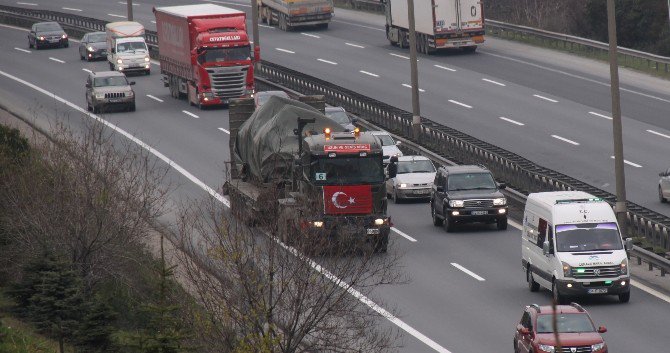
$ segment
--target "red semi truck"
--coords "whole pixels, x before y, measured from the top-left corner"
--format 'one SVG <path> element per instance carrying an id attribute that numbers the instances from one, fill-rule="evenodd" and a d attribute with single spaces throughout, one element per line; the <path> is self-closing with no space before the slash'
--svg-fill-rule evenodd
<path id="1" fill-rule="evenodd" d="M 213 4 L 199 4 L 154 8 L 160 52 L 159 59 L 165 87 L 169 87 L 171 95 L 175 98 L 187 97 L 189 103 L 200 107 L 226 104 L 232 99 L 252 96 L 254 89 L 254 78 L 252 57 L 250 44 L 246 29 L 246 14 L 241 11 Z"/>

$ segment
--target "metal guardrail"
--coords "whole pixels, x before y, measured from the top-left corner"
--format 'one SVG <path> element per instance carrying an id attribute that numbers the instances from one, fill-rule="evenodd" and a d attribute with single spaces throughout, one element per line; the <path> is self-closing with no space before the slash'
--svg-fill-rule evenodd
<path id="1" fill-rule="evenodd" d="M 456 130 L 424 118 L 422 120 L 420 143 L 412 138 L 412 113 L 405 111 L 328 82 L 269 62 L 263 61 L 259 75 L 275 83 L 304 94 L 319 94 L 324 96 L 329 104 L 342 106 L 350 112 L 360 116 L 398 135 L 422 148 L 443 158 L 469 164 L 484 164 L 500 179 L 524 193 L 552 190 L 582 190 L 612 202 L 616 199 L 614 195 L 561 173 L 535 164 L 520 156 Z M 0 20 L 18 25 L 28 26 L 37 21 L 61 21 L 74 30 L 81 31 L 99 30 L 104 27 L 105 21 L 69 14 L 47 11 L 0 6 Z M 670 218 L 628 201 L 627 218 L 629 229 L 634 235 L 645 237 L 655 245 L 670 251 Z M 158 40 L 155 32 L 147 31 L 147 42 L 156 51 Z M 663 268 L 666 264 L 655 262 L 654 267 Z M 661 261 L 650 256 L 646 256 L 649 261 Z"/>

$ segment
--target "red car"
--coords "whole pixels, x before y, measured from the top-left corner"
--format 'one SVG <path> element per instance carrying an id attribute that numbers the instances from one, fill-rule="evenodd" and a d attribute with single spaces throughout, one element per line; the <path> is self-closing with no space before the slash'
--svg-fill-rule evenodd
<path id="1" fill-rule="evenodd" d="M 558 336 L 562 349 L 558 350 L 553 327 L 553 320 L 554 312 L 551 306 L 539 306 L 535 304 L 526 307 L 520 322 L 517 326 L 514 336 L 514 353 L 608 353 L 607 346 L 600 334 L 607 331 L 605 327 L 601 326 L 597 329 L 588 313 L 576 302 L 569 305 L 557 305 L 556 314 Z"/>

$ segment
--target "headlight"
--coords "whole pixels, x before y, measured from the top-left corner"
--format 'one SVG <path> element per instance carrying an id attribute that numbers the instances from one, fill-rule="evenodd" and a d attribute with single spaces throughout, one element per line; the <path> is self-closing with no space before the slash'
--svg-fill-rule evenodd
<path id="1" fill-rule="evenodd" d="M 464 207 L 464 201 L 462 200 L 450 200 L 449 202 L 449 206 L 452 207 Z"/>
<path id="2" fill-rule="evenodd" d="M 605 343 L 603 342 L 601 343 L 595 344 L 591 346 L 592 353 L 593 352 L 599 351 L 605 348 Z"/>
<path id="3" fill-rule="evenodd" d="M 104 93 L 96 93 L 95 95 L 96 99 L 103 99 L 104 97 Z"/>
<path id="4" fill-rule="evenodd" d="M 539 347 L 540 351 L 545 352 L 554 353 L 555 351 L 555 347 L 550 345 L 546 345 L 540 344 Z"/>
<path id="5" fill-rule="evenodd" d="M 506 198 L 497 198 L 493 200 L 493 205 L 498 206 L 506 205 Z"/>
<path id="6" fill-rule="evenodd" d="M 377 218 L 379 219 L 375 219 L 374 224 L 378 226 L 379 226 L 383 225 L 386 221 L 386 220 L 382 218 Z"/>
<path id="7" fill-rule="evenodd" d="M 92 52 L 96 50 L 91 46 L 89 46 L 88 45 L 87 50 Z"/>
<path id="8" fill-rule="evenodd" d="M 67 34 L 63 34 L 62 37 L 63 39 L 67 39 L 68 35 L 67 37 Z"/>
<path id="9" fill-rule="evenodd" d="M 203 97 L 209 99 L 214 99 L 214 97 L 215 97 L 213 92 L 206 92 L 202 93 Z"/>
<path id="10" fill-rule="evenodd" d="M 42 41 L 46 39 L 45 38 L 44 36 L 40 36 L 39 39 L 40 40 Z"/>
<path id="11" fill-rule="evenodd" d="M 145 62 L 149 62 L 150 61 L 150 57 L 148 56 L 147 56 L 144 58 Z"/>
<path id="12" fill-rule="evenodd" d="M 625 258 L 624 258 L 621 263 L 620 266 L 620 274 L 623 275 L 627 275 L 628 273 L 628 260 Z"/>
<path id="13" fill-rule="evenodd" d="M 398 185 L 400 189 L 401 188 L 406 188 L 407 186 L 407 184 L 406 183 L 402 183 Z"/>
<path id="14" fill-rule="evenodd" d="M 312 222 L 313 226 L 317 228 L 319 228 L 323 227 L 324 223 L 323 221 L 316 221 Z"/>
<path id="15" fill-rule="evenodd" d="M 118 64 L 122 64 L 123 62 L 123 60 L 122 59 L 118 59 L 117 62 Z"/>
<path id="16" fill-rule="evenodd" d="M 565 262 L 562 262 L 562 266 L 565 278 L 566 277 L 572 277 L 572 273 L 571 266 Z"/>
<path id="17" fill-rule="evenodd" d="M 128 97 L 132 97 L 134 96 L 134 92 L 132 91 L 128 91 L 130 92 L 126 92 L 126 96 Z"/>

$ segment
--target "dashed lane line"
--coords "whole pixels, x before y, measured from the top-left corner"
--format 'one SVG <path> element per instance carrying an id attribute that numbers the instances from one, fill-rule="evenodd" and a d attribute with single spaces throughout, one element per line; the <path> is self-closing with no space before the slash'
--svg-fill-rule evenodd
<path id="1" fill-rule="evenodd" d="M 217 129 L 227 134 L 230 134 L 230 131 L 220 127 Z"/>
<path id="2" fill-rule="evenodd" d="M 336 62 L 331 61 L 319 58 L 316 60 L 322 62 L 332 65 L 338 65 L 338 63 Z"/>
<path id="3" fill-rule="evenodd" d="M 589 112 L 590 115 L 591 113 L 591 115 L 606 119 L 611 120 L 613 120 L 612 117 L 611 117 L 601 114 L 594 112 Z"/>
<path id="4" fill-rule="evenodd" d="M 462 266 L 457 263 L 451 263 L 451 265 L 462 271 L 467 274 L 481 282 L 485 281 L 486 280 L 482 277 L 473 272 Z"/>
<path id="5" fill-rule="evenodd" d="M 453 72 L 455 72 L 458 70 L 451 68 L 439 65 L 434 65 L 434 67 L 445 70 Z"/>
<path id="6" fill-rule="evenodd" d="M 532 95 L 537 98 L 545 100 L 553 103 L 557 103 L 558 101 L 553 99 L 536 94 Z"/>
<path id="7" fill-rule="evenodd" d="M 389 53 L 389 55 L 404 59 L 409 60 L 410 58 L 406 56 L 398 54 L 393 53 Z"/>
<path id="8" fill-rule="evenodd" d="M 65 63 L 65 61 L 55 58 L 51 57 L 49 57 L 49 61 L 50 60 L 60 63 Z"/>
<path id="9" fill-rule="evenodd" d="M 189 112 L 185 110 L 182 110 L 183 113 L 188 115 L 194 118 L 200 118 L 199 116 L 193 113 Z"/>
<path id="10" fill-rule="evenodd" d="M 32 53 L 32 51 L 21 48 L 16 47 L 13 49 L 23 52 L 28 53 Z"/>
<path id="11" fill-rule="evenodd" d="M 499 119 L 503 120 L 516 125 L 520 126 L 524 126 L 525 124 L 508 118 L 504 117 L 500 117 Z"/>
<path id="12" fill-rule="evenodd" d="M 412 86 L 408 84 L 403 84 L 401 85 L 407 88 L 410 88 L 411 90 Z M 421 92 L 424 93 L 425 91 L 426 90 L 420 88 L 418 89 L 420 93 Z"/>
<path id="13" fill-rule="evenodd" d="M 500 86 L 504 87 L 507 85 L 496 81 L 484 78 L 481 79 L 486 82 L 487 82 Z"/>
<path id="14" fill-rule="evenodd" d="M 290 50 L 279 48 L 275 48 L 276 50 L 287 53 L 291 54 L 295 54 L 295 52 Z"/>
<path id="15" fill-rule="evenodd" d="M 19 5 L 32 6 L 38 6 L 38 4 L 36 3 L 20 2 L 15 3 Z"/>
<path id="16" fill-rule="evenodd" d="M 557 135 L 551 135 L 551 137 L 573 145 L 578 146 L 581 144 L 579 143 L 574 141 Z"/>
<path id="17" fill-rule="evenodd" d="M 72 8 L 66 7 L 62 7 L 63 10 L 75 11 L 76 12 L 80 12 L 84 11 L 82 9 Z"/>
<path id="18" fill-rule="evenodd" d="M 417 242 L 417 239 L 414 238 L 405 233 L 394 227 L 391 227 L 391 231 L 392 230 L 399 235 L 403 237 L 412 242 Z"/>
<path id="19" fill-rule="evenodd" d="M 145 95 L 149 98 L 150 98 L 154 100 L 162 103 L 163 102 L 165 101 L 161 99 L 149 94 Z"/>
<path id="20" fill-rule="evenodd" d="M 303 33 L 305 32 L 302 33 L 300 34 L 306 36 L 319 39 L 321 38 L 320 36 L 308 33 Z"/>
<path id="21" fill-rule="evenodd" d="M 470 109 L 474 108 L 473 107 L 467 104 L 463 103 L 453 100 L 447 100 L 451 103 L 454 104 Z"/>
<path id="22" fill-rule="evenodd" d="M 106 14 L 109 16 L 119 18 L 126 18 L 126 16 L 119 15 L 115 14 Z"/>
<path id="23" fill-rule="evenodd" d="M 652 130 L 646 130 L 646 131 L 655 135 L 669 139 L 670 139 L 670 135 L 665 134 Z"/>
<path id="24" fill-rule="evenodd" d="M 345 45 L 346 45 L 357 48 L 364 49 L 365 47 L 361 45 L 350 43 L 346 42 Z"/>
<path id="25" fill-rule="evenodd" d="M 84 71 L 88 73 L 92 73 L 93 71 L 89 69 L 83 68 L 82 67 L 82 71 Z"/>
<path id="26" fill-rule="evenodd" d="M 636 168 L 642 168 L 642 165 L 637 164 L 624 159 L 624 163 L 628 165 L 632 166 Z M 615 156 L 611 156 L 611 159 L 615 159 Z"/>
<path id="27" fill-rule="evenodd" d="M 369 72 L 361 70 L 359 72 L 364 74 L 367 75 L 374 77 L 379 77 L 379 75 Z"/>

